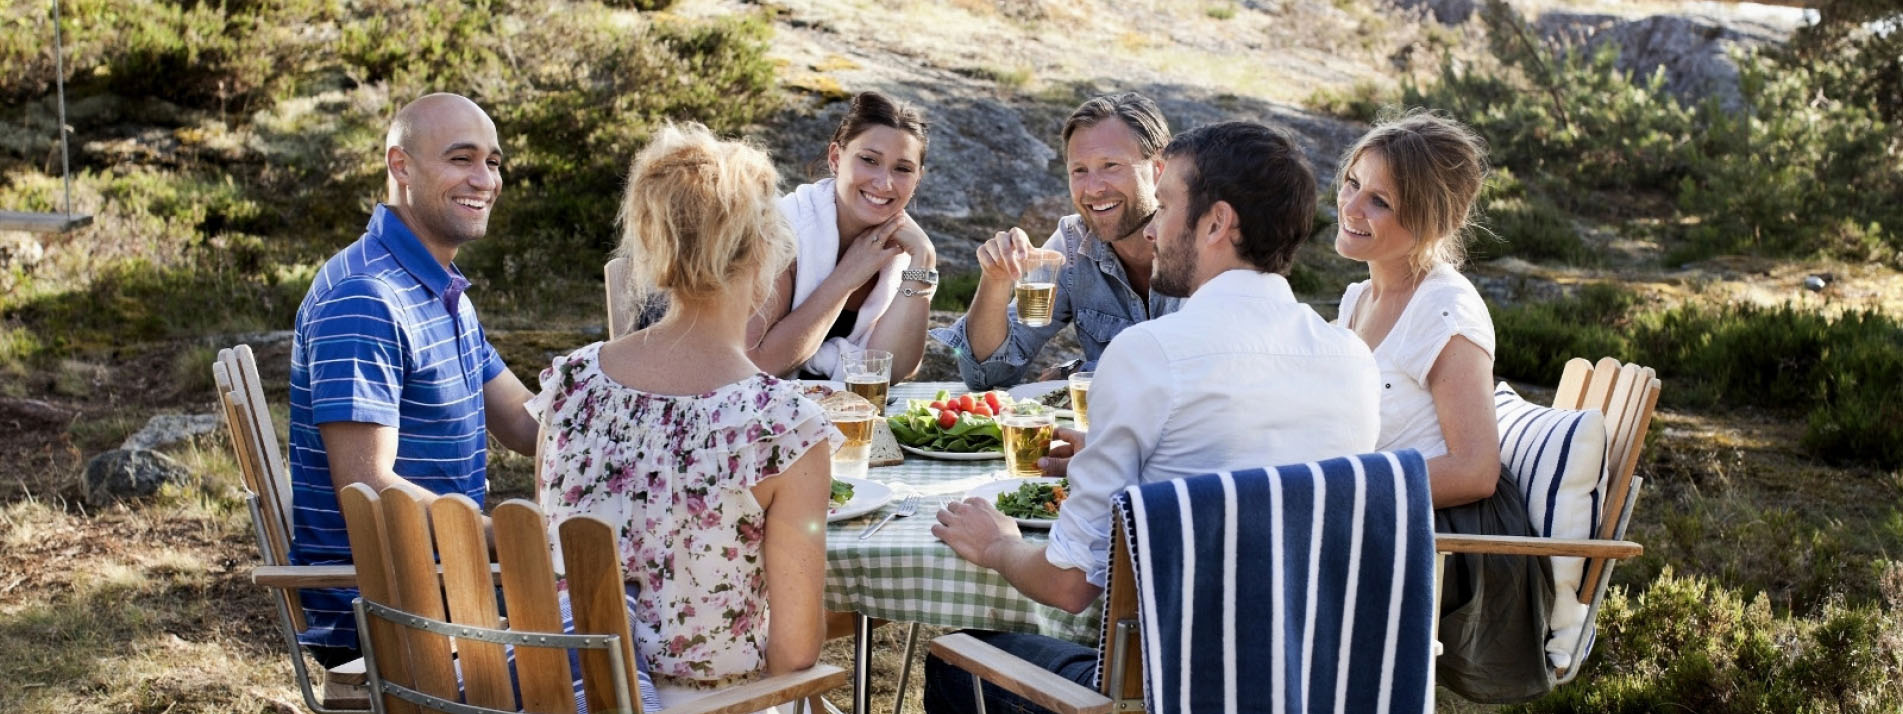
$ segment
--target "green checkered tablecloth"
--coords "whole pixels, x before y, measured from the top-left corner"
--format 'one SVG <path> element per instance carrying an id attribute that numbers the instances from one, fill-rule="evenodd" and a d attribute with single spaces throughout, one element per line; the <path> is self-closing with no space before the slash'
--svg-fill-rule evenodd
<path id="1" fill-rule="evenodd" d="M 909 454 L 903 465 L 870 469 L 867 478 L 891 486 L 896 494 L 891 504 L 864 517 L 839 522 L 829 526 L 827 545 L 826 607 L 831 610 L 856 612 L 875 618 L 940 626 L 1038 633 L 1094 645 L 1100 637 L 1098 605 L 1077 616 L 1034 602 L 1017 591 L 1001 575 L 966 562 L 929 532 L 939 509 L 977 485 L 1001 478 L 1002 461 L 940 461 Z M 913 493 L 921 495 L 920 507 L 913 517 L 895 519 L 867 540 L 858 540 L 862 531 L 897 508 L 906 495 Z M 965 387 L 955 383 L 906 383 L 892 386 L 891 395 L 899 400 L 930 397 L 943 388 L 960 394 Z M 1036 543 L 1047 539 L 1047 531 L 1025 530 L 1026 539 Z"/>

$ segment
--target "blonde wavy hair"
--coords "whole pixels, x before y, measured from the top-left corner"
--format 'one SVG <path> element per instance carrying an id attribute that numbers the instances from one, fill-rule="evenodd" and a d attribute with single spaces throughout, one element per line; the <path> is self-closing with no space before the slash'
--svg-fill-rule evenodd
<path id="1" fill-rule="evenodd" d="M 762 301 L 771 281 L 792 262 L 796 248 L 794 234 L 777 205 L 779 175 L 765 152 L 748 142 L 720 140 L 701 124 L 669 124 L 662 127 L 633 159 L 619 215 L 622 233 L 617 255 L 631 265 L 629 290 L 638 305 L 658 289 L 678 299 L 696 300 L 721 296 L 740 286 L 752 287 L 755 301 Z"/>
<path id="2" fill-rule="evenodd" d="M 1417 238 L 1410 254 L 1410 267 L 1423 274 L 1442 262 L 1458 268 L 1464 261 L 1473 230 L 1479 228 L 1472 208 L 1489 172 L 1486 142 L 1464 124 L 1418 107 L 1404 112 L 1387 114 L 1348 151 L 1338 170 L 1337 186 L 1344 185 L 1348 171 L 1365 152 L 1378 151 L 1385 159 L 1397 193 L 1394 210 L 1401 225 Z"/>

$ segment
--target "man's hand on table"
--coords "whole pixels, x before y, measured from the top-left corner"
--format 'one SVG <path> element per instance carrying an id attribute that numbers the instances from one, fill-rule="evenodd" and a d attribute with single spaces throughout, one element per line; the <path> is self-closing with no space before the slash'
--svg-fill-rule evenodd
<path id="1" fill-rule="evenodd" d="M 1055 430 L 1054 440 L 1060 440 L 1066 443 L 1052 446 L 1047 455 L 1037 461 L 1037 466 L 1048 477 L 1066 477 L 1069 460 L 1084 446 L 1087 433 L 1074 429 L 1060 427 Z"/>
<path id="2" fill-rule="evenodd" d="M 986 499 L 971 498 L 948 503 L 937 515 L 938 524 L 932 526 L 931 533 L 949 545 L 963 559 L 985 568 L 995 570 L 999 569 L 996 546 L 1022 540 L 1015 521 L 1000 512 Z"/>

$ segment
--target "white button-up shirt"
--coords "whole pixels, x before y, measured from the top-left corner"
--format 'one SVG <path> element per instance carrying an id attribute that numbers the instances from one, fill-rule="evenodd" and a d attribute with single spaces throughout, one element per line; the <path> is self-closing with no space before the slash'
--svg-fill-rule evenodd
<path id="1" fill-rule="evenodd" d="M 1107 579 L 1110 532 L 1110 499 L 1126 486 L 1215 472 L 1290 464 L 1372 451 L 1379 432 L 1379 370 L 1368 348 L 1354 333 L 1321 319 L 1311 308 L 1296 301 L 1285 277 L 1251 270 L 1231 270 L 1216 276 L 1197 289 L 1177 313 L 1131 326 L 1117 336 L 1104 353 L 1091 388 L 1088 440 L 1067 468 L 1071 487 L 1046 550 L 1047 560 L 1058 567 L 1084 570 L 1089 582 L 1102 587 Z"/>

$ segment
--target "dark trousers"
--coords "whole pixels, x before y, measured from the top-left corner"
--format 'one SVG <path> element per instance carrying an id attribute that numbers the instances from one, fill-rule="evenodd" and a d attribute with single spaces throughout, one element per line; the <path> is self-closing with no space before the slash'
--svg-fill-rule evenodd
<path id="1" fill-rule="evenodd" d="M 1031 666 L 1041 667 L 1086 687 L 1095 685 L 1097 649 L 1072 642 L 1033 634 L 966 630 L 964 633 L 1024 660 Z M 925 667 L 923 704 L 927 714 L 948 714 L 977 711 L 972 686 L 972 675 L 935 657 L 928 656 Z M 984 686 L 985 710 L 988 714 L 1024 714 L 1043 713 L 1047 710 L 987 682 Z"/>
<path id="2" fill-rule="evenodd" d="M 1556 686 L 1545 652 L 1548 613 L 1554 600 L 1550 561 L 1547 557 L 1462 554 L 1448 557 L 1441 599 L 1439 638 L 1446 650 L 1437 660 L 1437 683 L 1470 700 L 1490 704 L 1518 703 L 1542 696 Z M 1503 466 L 1495 494 L 1488 499 L 1435 511 L 1436 532 L 1475 535 L 1537 536 L 1512 473 Z"/>

